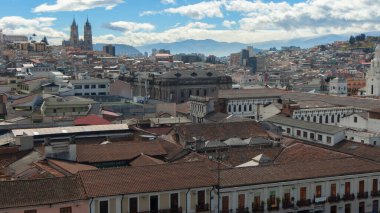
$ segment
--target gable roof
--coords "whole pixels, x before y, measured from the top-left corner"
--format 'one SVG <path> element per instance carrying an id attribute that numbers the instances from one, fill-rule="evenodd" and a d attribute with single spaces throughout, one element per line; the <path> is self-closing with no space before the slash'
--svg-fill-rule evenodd
<path id="1" fill-rule="evenodd" d="M 253 121 L 244 121 L 242 122 L 215 123 L 192 124 L 177 126 L 174 128 L 176 132 L 185 142 L 194 141 L 194 137 L 201 137 L 207 140 L 226 140 L 230 138 L 237 137 L 244 139 L 252 137 L 257 137 L 259 136 L 264 137 L 268 136 L 266 132 L 257 122 Z"/>
<path id="2" fill-rule="evenodd" d="M 175 190 L 192 188 L 209 187 L 217 184 L 216 179 L 211 171 L 205 166 L 203 162 L 193 162 L 189 163 L 176 163 L 136 167 L 130 167 L 107 169 L 88 171 L 84 171 L 79 173 L 82 179 L 84 187 L 89 197 L 112 196 L 112 195 L 129 194 Z"/>
<path id="3" fill-rule="evenodd" d="M 70 177 L 54 178 L 28 180 L 6 181 L 0 181 L 0 209 L 8 208 L 23 207 L 39 205 L 47 205 L 52 204 L 86 199 L 85 191 L 82 185 L 79 177 L 75 176 Z"/>
<path id="4" fill-rule="evenodd" d="M 105 125 L 110 124 L 112 123 L 103 118 L 99 116 L 95 115 L 87 115 L 89 116 L 80 117 L 75 119 L 74 121 L 74 125 L 78 126 L 81 125 Z"/>
<path id="5" fill-rule="evenodd" d="M 142 153 L 152 156 L 160 156 L 168 154 L 159 142 L 150 142 L 123 142 L 104 144 L 89 144 L 77 145 L 77 161 L 80 162 L 94 163 L 101 162 L 119 161 L 124 160 L 131 160 L 137 157 Z"/>

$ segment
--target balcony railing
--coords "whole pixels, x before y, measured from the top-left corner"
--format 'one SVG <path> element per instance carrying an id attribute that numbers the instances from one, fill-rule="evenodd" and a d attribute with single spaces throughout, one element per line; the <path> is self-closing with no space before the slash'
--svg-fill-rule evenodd
<path id="1" fill-rule="evenodd" d="M 174 208 L 166 209 L 154 210 L 148 211 L 136 212 L 139 213 L 182 213 L 182 209 L 180 206 L 179 208 Z"/>
<path id="2" fill-rule="evenodd" d="M 261 203 L 262 204 L 252 203 L 252 212 L 256 213 L 260 212 L 264 212 L 264 203 L 263 202 Z"/>
<path id="3" fill-rule="evenodd" d="M 380 191 L 371 191 L 371 196 L 374 197 L 380 197 Z"/>
<path id="4" fill-rule="evenodd" d="M 279 206 L 278 205 L 274 206 L 272 205 L 268 205 L 267 207 L 268 211 L 278 211 L 279 210 Z"/>
<path id="5" fill-rule="evenodd" d="M 310 199 L 305 199 L 307 200 L 301 200 L 297 201 L 297 206 L 300 207 L 310 206 L 312 202 L 311 201 Z"/>
<path id="6" fill-rule="evenodd" d="M 196 205 L 196 212 L 202 212 L 209 211 L 209 204 L 205 203 L 207 204 L 200 204 Z"/>
<path id="7" fill-rule="evenodd" d="M 219 212 L 222 213 L 231 213 L 234 211 L 231 209 L 223 209 Z"/>
<path id="8" fill-rule="evenodd" d="M 358 193 L 357 194 L 357 198 L 360 199 L 364 199 L 368 198 L 368 192 L 360 192 Z"/>
<path id="9" fill-rule="evenodd" d="M 328 202 L 331 203 L 335 203 L 340 201 L 340 195 L 338 194 L 334 195 L 332 195 L 328 197 Z"/>
<path id="10" fill-rule="evenodd" d="M 352 192 L 351 194 L 347 193 L 348 194 L 344 194 L 342 198 L 344 201 L 351 201 L 355 199 L 355 196 Z"/>
<path id="11" fill-rule="evenodd" d="M 282 208 L 285 209 L 289 209 L 294 207 L 294 203 L 289 200 L 290 201 L 283 201 L 282 204 Z"/>
<path id="12" fill-rule="evenodd" d="M 238 208 L 236 209 L 236 213 L 249 213 L 249 208 L 247 207 L 245 208 Z"/>

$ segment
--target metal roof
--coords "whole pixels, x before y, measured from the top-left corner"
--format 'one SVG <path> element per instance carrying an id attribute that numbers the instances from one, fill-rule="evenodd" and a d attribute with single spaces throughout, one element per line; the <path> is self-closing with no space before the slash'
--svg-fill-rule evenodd
<path id="1" fill-rule="evenodd" d="M 127 124 L 110 124 L 106 125 L 101 125 L 81 126 L 77 126 L 57 127 L 47 128 L 25 129 L 16 129 L 12 130 L 13 135 L 16 136 L 20 136 L 24 135 L 29 136 L 43 135 L 62 134 L 70 134 L 84 132 L 91 132 L 108 131 L 123 130 L 127 130 L 129 129 Z"/>
<path id="2" fill-rule="evenodd" d="M 264 121 L 266 121 L 271 122 L 277 124 L 283 125 L 300 128 L 301 129 L 305 129 L 328 134 L 336 134 L 336 133 L 344 131 L 346 129 L 341 127 L 323 124 L 308 122 L 301 120 L 293 119 L 288 117 L 277 115 L 271 117 Z"/>

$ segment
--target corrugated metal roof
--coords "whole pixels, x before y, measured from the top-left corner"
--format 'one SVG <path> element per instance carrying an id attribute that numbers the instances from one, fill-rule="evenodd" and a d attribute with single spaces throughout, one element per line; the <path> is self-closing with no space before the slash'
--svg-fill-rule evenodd
<path id="1" fill-rule="evenodd" d="M 62 134 L 69 134 L 83 132 L 93 132 L 102 131 L 123 130 L 127 130 L 129 129 L 127 124 L 110 124 L 106 125 L 102 125 L 82 126 L 75 126 L 59 127 L 47 128 L 25 129 L 16 129 L 12 130 L 13 135 L 16 136 L 20 136 L 25 135 L 30 136 L 41 135 Z"/>

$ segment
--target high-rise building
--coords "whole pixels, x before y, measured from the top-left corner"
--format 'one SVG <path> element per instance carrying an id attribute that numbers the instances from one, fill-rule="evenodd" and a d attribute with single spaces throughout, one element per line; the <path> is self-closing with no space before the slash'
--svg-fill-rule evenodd
<path id="1" fill-rule="evenodd" d="M 88 17 L 87 20 L 84 26 L 84 42 L 83 49 L 86 50 L 93 50 L 92 35 L 92 30 L 91 25 L 88 20 Z"/>
<path id="2" fill-rule="evenodd" d="M 79 48 L 80 47 L 79 40 L 78 25 L 77 26 L 76 22 L 74 17 L 71 27 L 70 42 L 70 46 L 75 48 Z"/>
<path id="3" fill-rule="evenodd" d="M 105 52 L 105 53 L 110 55 L 115 56 L 115 46 L 114 46 L 110 44 L 108 45 L 104 45 L 103 48 L 103 52 Z"/>

